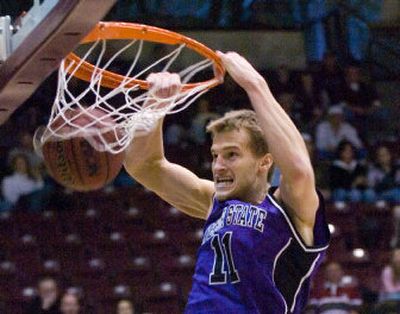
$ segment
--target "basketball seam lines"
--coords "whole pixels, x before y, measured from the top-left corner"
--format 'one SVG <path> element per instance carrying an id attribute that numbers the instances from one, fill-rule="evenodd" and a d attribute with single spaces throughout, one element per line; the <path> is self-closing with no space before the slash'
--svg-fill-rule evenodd
<path id="1" fill-rule="evenodd" d="M 76 172 L 79 178 L 80 182 L 80 183 L 83 187 L 85 185 L 85 181 L 84 183 L 83 178 L 80 172 L 81 168 L 80 170 L 75 153 L 75 143 L 74 141 L 70 141 L 72 154 L 73 162 L 75 164 L 76 168 Z"/>
<path id="2" fill-rule="evenodd" d="M 50 162 L 46 163 L 47 167 L 48 166 L 50 174 L 51 175 L 55 178 L 57 174 L 56 167 L 53 167 L 53 164 Z M 45 146 L 46 142 L 45 144 L 44 142 L 42 150 L 43 151 L 44 159 L 48 158 L 49 160 L 50 158 L 50 152 L 46 152 L 47 150 Z M 57 183 L 61 183 L 57 180 L 56 179 Z M 48 144 L 51 145 L 51 143 Z"/>

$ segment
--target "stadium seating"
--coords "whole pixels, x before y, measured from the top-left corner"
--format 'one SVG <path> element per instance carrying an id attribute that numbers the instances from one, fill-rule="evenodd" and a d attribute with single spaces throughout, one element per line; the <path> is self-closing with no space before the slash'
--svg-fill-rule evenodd
<path id="1" fill-rule="evenodd" d="M 136 186 L 122 190 L 86 195 L 83 203 L 87 207 L 66 211 L 47 211 L 37 214 L 18 211 L 0 215 L 0 239 L 2 246 L 0 266 L 0 293 L 14 313 L 20 313 L 22 307 L 35 293 L 34 287 L 38 276 L 49 274 L 58 279 L 63 287 L 81 287 L 89 303 L 93 305 L 98 313 L 110 313 L 118 299 L 124 296 L 130 297 L 142 306 L 143 310 L 156 313 L 177 313 L 182 311 L 190 289 L 197 249 L 200 244 L 203 221 L 183 215 L 151 193 Z M 332 242 L 326 260 L 334 259 L 342 263 L 348 273 L 358 279 L 361 286 L 376 292 L 379 287 L 379 273 L 383 265 L 388 262 L 390 249 L 390 236 L 393 230 L 392 209 L 388 206 L 379 206 L 360 204 L 327 204 L 327 217 L 332 229 Z M 389 231 L 373 235 L 375 242 L 371 248 L 364 234 L 367 229 Z M 354 249 L 362 249 L 360 257 L 354 253 Z"/>

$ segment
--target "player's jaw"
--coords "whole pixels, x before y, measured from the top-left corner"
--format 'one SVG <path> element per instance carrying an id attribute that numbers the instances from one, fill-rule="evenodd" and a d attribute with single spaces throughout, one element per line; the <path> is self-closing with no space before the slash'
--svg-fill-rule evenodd
<path id="1" fill-rule="evenodd" d="M 214 175 L 215 197 L 221 201 L 229 199 L 237 199 L 245 201 L 250 201 L 255 184 L 255 172 L 254 165 L 243 165 L 226 169 L 222 172 L 216 171 Z"/>
<path id="2" fill-rule="evenodd" d="M 226 199 L 232 196 L 233 193 L 235 189 L 236 183 L 234 176 L 235 175 L 225 174 L 218 174 L 214 175 L 214 183 L 216 194 L 217 199 L 222 200 Z"/>

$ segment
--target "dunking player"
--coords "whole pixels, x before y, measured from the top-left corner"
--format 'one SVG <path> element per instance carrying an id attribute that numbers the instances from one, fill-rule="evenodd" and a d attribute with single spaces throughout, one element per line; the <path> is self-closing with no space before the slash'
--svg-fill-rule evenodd
<path id="1" fill-rule="evenodd" d="M 214 182 L 201 179 L 187 169 L 169 162 L 164 156 L 162 140 L 162 123 L 148 136 L 136 139 L 129 149 L 125 164 L 127 171 L 138 181 L 175 207 L 192 216 L 206 219 L 203 240 L 199 250 L 192 287 L 185 313 L 266 313 L 270 314 L 291 313 L 300 313 L 307 300 L 311 276 L 319 265 L 329 242 L 329 230 L 325 221 L 323 200 L 316 190 L 313 171 L 303 139 L 293 123 L 272 95 L 266 82 L 256 70 L 239 54 L 231 53 L 218 53 L 228 73 L 247 93 L 255 112 L 249 110 L 231 111 L 218 120 L 211 122 L 207 128 L 213 139 L 211 153 L 213 158 L 212 167 Z M 149 75 L 148 79 L 156 96 L 166 98 L 176 94 L 180 87 L 178 74 L 158 73 Z M 268 187 L 267 176 L 274 159 L 281 172 L 281 183 L 279 187 Z"/>

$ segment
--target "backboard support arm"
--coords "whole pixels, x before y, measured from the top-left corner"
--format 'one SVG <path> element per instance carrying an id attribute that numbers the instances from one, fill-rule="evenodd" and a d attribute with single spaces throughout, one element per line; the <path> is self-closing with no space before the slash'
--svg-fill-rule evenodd
<path id="1" fill-rule="evenodd" d="M 24 103 L 49 75 L 59 66 L 61 61 L 67 54 L 73 50 L 86 35 L 96 24 L 112 7 L 117 0 L 59 0 L 44 19 L 39 23 L 19 45 L 16 49 L 0 66 L 0 125 L 4 123 L 17 108 Z"/>

